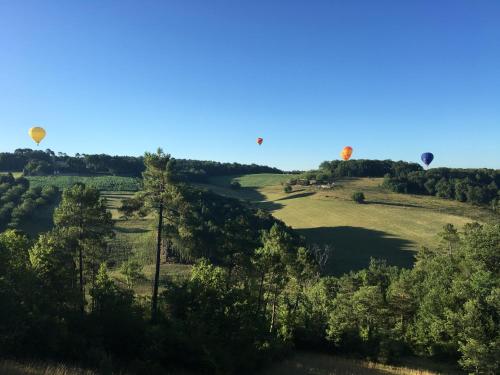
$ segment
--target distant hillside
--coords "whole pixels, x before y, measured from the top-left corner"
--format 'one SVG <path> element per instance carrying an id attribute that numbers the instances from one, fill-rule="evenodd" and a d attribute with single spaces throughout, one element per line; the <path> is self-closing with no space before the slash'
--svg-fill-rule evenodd
<path id="1" fill-rule="evenodd" d="M 263 175 L 233 176 L 211 178 L 209 183 L 200 185 L 220 194 L 241 199 L 269 211 L 302 234 L 310 244 L 330 247 L 331 253 L 327 267 L 327 273 L 338 274 L 367 267 L 370 257 L 387 259 L 390 264 L 408 267 L 413 264 L 415 251 L 421 246 L 432 247 L 436 245 L 436 235 L 446 223 L 451 223 L 460 228 L 469 221 L 492 222 L 499 220 L 498 215 L 486 209 L 451 200 L 447 200 L 435 197 L 395 193 L 382 186 L 384 178 L 338 178 L 333 189 L 322 189 L 317 186 L 294 186 L 292 193 L 286 194 L 281 184 L 297 175 Z M 357 204 L 350 198 L 354 191 L 363 191 L 366 197 L 366 204 Z M 231 188 L 232 181 L 238 181 L 241 187 L 237 189 Z"/>
<path id="2" fill-rule="evenodd" d="M 418 164 L 401 161 L 383 160 L 375 160 L 357 159 L 359 160 L 339 161 L 341 160 L 326 161 L 321 164 L 318 170 L 308 171 L 299 176 L 297 181 L 292 181 L 292 185 L 301 180 L 309 181 L 313 180 L 320 183 L 327 183 L 343 177 L 384 177 L 384 186 L 395 192 L 410 194 L 433 195 L 441 198 L 452 199 L 463 202 L 486 206 L 495 211 L 499 209 L 500 201 L 500 170 L 481 168 L 464 169 L 456 168 L 432 168 L 425 170 Z"/>
<path id="3" fill-rule="evenodd" d="M 102 191 L 138 191 L 141 186 L 141 179 L 137 177 L 107 176 L 69 176 L 54 175 L 50 176 L 29 176 L 25 178 L 30 182 L 30 187 L 39 187 L 54 186 L 62 190 L 70 187 L 76 183 L 84 183 L 84 184 L 95 188 Z"/>
<path id="4" fill-rule="evenodd" d="M 44 151 L 28 149 L 18 149 L 11 153 L 0 153 L 0 171 L 7 172 L 16 172 L 23 171 L 25 176 L 41 176 L 58 174 L 73 175 L 105 175 L 139 177 L 144 169 L 143 157 L 121 156 L 112 156 L 104 154 L 93 155 L 79 154 L 72 156 L 62 153 L 56 153 L 49 149 Z M 177 172 L 184 180 L 194 182 L 201 182 L 213 176 L 247 174 L 254 173 L 284 173 L 280 169 L 253 164 L 248 165 L 236 163 L 224 163 L 212 161 L 205 161 L 182 159 L 176 159 Z"/>

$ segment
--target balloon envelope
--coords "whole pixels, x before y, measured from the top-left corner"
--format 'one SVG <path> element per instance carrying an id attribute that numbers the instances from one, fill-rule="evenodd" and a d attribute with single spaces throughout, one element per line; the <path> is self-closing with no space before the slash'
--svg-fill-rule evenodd
<path id="1" fill-rule="evenodd" d="M 433 161 L 434 157 L 434 155 L 433 154 L 429 152 L 426 152 L 421 155 L 421 159 L 426 166 L 429 166 L 432 161 Z"/>
<path id="2" fill-rule="evenodd" d="M 348 146 L 344 147 L 340 154 L 341 158 L 345 161 L 349 160 L 353 152 L 353 151 L 352 147 Z"/>
<path id="3" fill-rule="evenodd" d="M 44 139 L 46 135 L 46 131 L 43 128 L 39 127 L 32 127 L 29 131 L 29 136 L 38 144 Z"/>
<path id="4" fill-rule="evenodd" d="M 263 138 L 259 138 L 261 137 L 257 138 L 257 143 L 260 145 L 262 145 L 263 142 Z"/>

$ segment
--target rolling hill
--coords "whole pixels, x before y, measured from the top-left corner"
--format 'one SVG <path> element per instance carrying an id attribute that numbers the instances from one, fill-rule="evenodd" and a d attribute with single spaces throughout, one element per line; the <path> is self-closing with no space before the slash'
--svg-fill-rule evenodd
<path id="1" fill-rule="evenodd" d="M 436 243 L 436 236 L 442 226 L 448 223 L 460 227 L 471 221 L 488 222 L 500 219 L 490 211 L 464 203 L 428 196 L 401 194 L 393 193 L 381 187 L 382 178 L 347 178 L 337 181 L 334 189 L 322 190 L 312 186 L 305 187 L 295 186 L 292 193 L 286 194 L 281 186 L 294 175 L 284 174 L 253 174 L 240 176 L 222 176 L 210 178 L 209 183 L 197 184 L 218 194 L 243 200 L 254 206 L 267 210 L 303 235 L 310 244 L 330 247 L 330 254 L 326 272 L 335 275 L 366 267 L 371 257 L 387 259 L 390 264 L 401 266 L 411 266 L 415 252 L 421 246 L 433 247 Z M 125 190 L 137 190 L 138 184 L 136 179 L 106 176 L 94 177 L 48 176 L 44 177 L 30 177 L 30 183 L 37 185 L 55 184 L 63 188 L 76 181 L 88 183 L 102 189 L 116 223 L 115 246 L 125 253 L 130 252 L 145 265 L 144 272 L 149 275 L 148 265 L 153 263 L 151 250 L 154 246 L 153 222 L 151 218 L 122 219 L 116 209 L 122 200 L 133 193 Z M 179 277 L 188 270 L 188 266 L 165 265 L 162 269 L 164 276 Z M 51 220 L 51 211 L 37 214 L 36 226 L 47 230 Z M 366 204 L 357 204 L 349 198 L 354 191 L 363 191 L 366 197 Z M 241 189 L 232 189 L 229 184 L 233 181 L 239 181 Z M 141 288 L 145 292 L 149 292 L 149 281 L 145 280 Z"/>
<path id="2" fill-rule="evenodd" d="M 294 187 L 293 193 L 285 194 L 280 184 L 287 181 L 291 176 L 285 175 L 261 174 L 236 177 L 220 177 L 211 179 L 210 184 L 200 185 L 217 193 L 246 200 L 265 209 L 272 211 L 273 215 L 300 232 L 310 244 L 329 245 L 332 251 L 327 268 L 329 274 L 337 274 L 367 267 L 370 257 L 387 259 L 390 264 L 402 266 L 411 266 L 415 252 L 421 246 L 433 247 L 436 243 L 436 235 L 447 222 L 461 228 L 467 222 L 476 221 L 485 222 L 499 219 L 487 210 L 463 203 L 429 196 L 399 194 L 388 191 L 381 187 L 382 178 L 347 178 L 337 181 L 334 189 L 322 190 L 315 187 Z M 349 198 L 354 191 L 363 191 L 367 199 L 365 204 L 357 204 Z M 230 188 L 229 183 L 234 180 L 238 181 L 242 188 L 236 190 Z"/>

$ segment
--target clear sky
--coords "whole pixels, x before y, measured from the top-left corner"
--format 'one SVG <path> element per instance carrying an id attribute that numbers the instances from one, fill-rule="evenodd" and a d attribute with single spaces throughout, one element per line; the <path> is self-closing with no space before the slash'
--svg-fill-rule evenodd
<path id="1" fill-rule="evenodd" d="M 136 155 L 162 147 L 176 157 L 223 161 L 253 162 L 291 169 L 316 168 L 321 161 L 336 159 L 343 145 L 354 147 L 353 157 L 418 161 L 422 151 L 433 151 L 436 157 L 433 166 L 480 167 L 500 168 L 500 0 L 438 0 L 323 0 L 178 0 L 56 1 L 0 0 L 0 152 L 23 147 L 36 147 L 26 135 L 32 125 L 43 125 L 49 134 L 40 147 L 70 153 L 100 153 Z M 262 147 L 255 145 L 258 136 L 265 138 Z"/>

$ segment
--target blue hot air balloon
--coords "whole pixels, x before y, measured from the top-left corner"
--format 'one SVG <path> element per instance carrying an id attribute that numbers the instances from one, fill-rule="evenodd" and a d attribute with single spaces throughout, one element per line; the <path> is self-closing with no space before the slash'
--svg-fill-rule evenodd
<path id="1" fill-rule="evenodd" d="M 426 166 L 428 167 L 430 165 L 434 158 L 434 156 L 433 154 L 429 152 L 426 152 L 421 155 L 421 159 Z"/>

